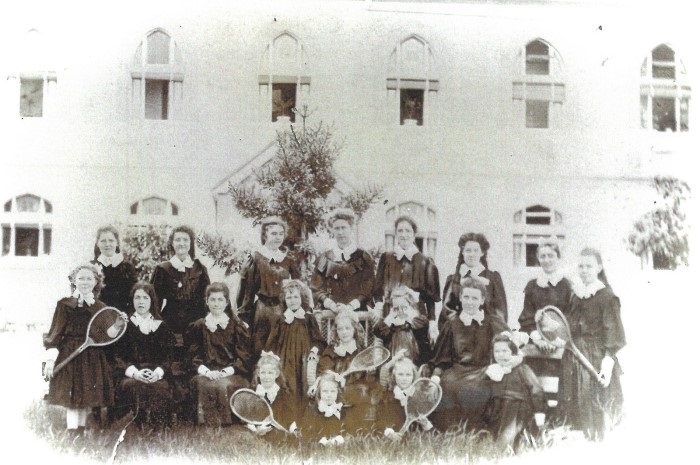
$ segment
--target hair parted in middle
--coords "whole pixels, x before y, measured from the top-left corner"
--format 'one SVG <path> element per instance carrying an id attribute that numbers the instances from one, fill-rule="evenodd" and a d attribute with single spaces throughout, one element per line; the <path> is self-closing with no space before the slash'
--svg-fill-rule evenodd
<path id="1" fill-rule="evenodd" d="M 285 299 L 286 295 L 294 290 L 298 290 L 302 303 L 301 307 L 306 311 L 311 311 L 311 292 L 308 286 L 303 281 L 296 279 L 284 279 L 282 283 L 280 296 L 280 300 L 286 308 Z"/>
<path id="2" fill-rule="evenodd" d="M 277 225 L 282 227 L 284 229 L 285 237 L 288 233 L 289 229 L 287 222 L 278 216 L 268 216 L 260 220 L 261 232 L 261 244 L 265 244 L 267 240 L 267 229 L 271 226 Z"/>
<path id="3" fill-rule="evenodd" d="M 149 297 L 151 301 L 150 312 L 154 319 L 158 320 L 162 320 L 162 316 L 160 312 L 160 303 L 154 287 L 153 285 L 145 281 L 139 281 L 133 285 L 130 291 L 130 297 L 133 303 L 134 296 L 137 290 L 141 290 L 145 292 Z M 132 314 L 136 311 L 132 308 Z"/>
<path id="4" fill-rule="evenodd" d="M 219 292 L 223 293 L 225 298 L 226 298 L 227 302 L 230 302 L 230 290 L 228 286 L 224 283 L 220 282 L 213 282 L 206 287 L 205 292 L 205 300 L 208 300 L 209 296 L 213 293 Z"/>
<path id="5" fill-rule="evenodd" d="M 169 236 L 168 243 L 168 249 L 170 254 L 174 255 L 175 253 L 173 242 L 176 233 L 185 233 L 189 236 L 190 240 L 190 248 L 188 252 L 191 258 L 194 259 L 195 257 L 195 244 L 196 238 L 193 229 L 190 227 L 185 225 L 181 225 L 174 228 L 171 232 Z"/>
<path id="6" fill-rule="evenodd" d="M 480 261 L 485 268 L 488 268 L 487 259 L 487 254 L 490 247 L 490 244 L 484 234 L 470 232 L 461 235 L 458 241 L 459 253 L 456 268 L 456 273 L 459 273 L 460 266 L 465 262 L 462 254 L 465 244 L 472 241 L 478 243 L 483 254 Z"/>
<path id="7" fill-rule="evenodd" d="M 364 336 L 364 329 L 360 323 L 357 315 L 351 311 L 344 310 L 339 312 L 334 318 L 333 323 L 331 326 L 331 343 L 334 347 L 340 343 L 337 333 L 337 326 L 340 321 L 349 321 L 354 330 L 354 339 L 359 350 L 365 349 Z"/>
<path id="8" fill-rule="evenodd" d="M 116 254 L 121 252 L 120 247 L 120 240 L 119 233 L 116 227 L 112 225 L 106 225 L 98 228 L 96 235 L 96 239 L 94 247 L 94 257 L 95 261 L 101 254 L 98 244 L 100 237 L 103 233 L 109 233 L 113 234 L 117 242 L 117 245 L 115 250 Z"/>
<path id="9" fill-rule="evenodd" d="M 97 298 L 104 287 L 104 276 L 99 266 L 88 262 L 79 265 L 70 272 L 68 277 L 71 284 L 71 291 L 75 290 L 76 286 L 75 281 L 77 275 L 80 270 L 86 269 L 92 272 L 95 278 L 96 283 L 92 291 L 95 298 Z"/>
<path id="10" fill-rule="evenodd" d="M 351 227 L 355 225 L 356 221 L 356 214 L 352 209 L 348 208 L 337 208 L 332 211 L 328 214 L 327 224 L 330 230 L 335 222 L 339 220 L 346 220 Z"/>

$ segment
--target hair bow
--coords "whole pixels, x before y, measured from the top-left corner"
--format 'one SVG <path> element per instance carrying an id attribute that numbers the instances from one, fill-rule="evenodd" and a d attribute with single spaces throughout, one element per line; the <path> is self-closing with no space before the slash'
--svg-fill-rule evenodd
<path id="1" fill-rule="evenodd" d="M 280 357 L 273 352 L 271 351 L 264 351 L 264 349 L 261 353 L 261 357 L 266 356 L 272 357 L 273 358 L 277 361 L 279 362 L 281 361 Z"/>

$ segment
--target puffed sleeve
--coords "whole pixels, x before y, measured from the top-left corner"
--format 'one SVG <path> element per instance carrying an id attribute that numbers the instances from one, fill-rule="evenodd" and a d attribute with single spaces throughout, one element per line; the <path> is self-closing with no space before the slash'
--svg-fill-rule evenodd
<path id="1" fill-rule="evenodd" d="M 622 348 L 626 345 L 626 338 L 620 315 L 620 302 L 618 297 L 610 293 L 605 303 L 606 307 L 603 312 L 604 345 L 607 355 L 613 356 Z"/>
<path id="2" fill-rule="evenodd" d="M 424 286 L 422 298 L 426 304 L 426 308 L 429 320 L 434 321 L 435 319 L 435 303 L 441 301 L 440 294 L 439 272 L 432 259 L 426 258 L 424 282 Z"/>
<path id="3" fill-rule="evenodd" d="M 175 335 L 165 322 L 162 321 L 160 329 L 160 338 L 159 343 L 161 354 L 163 355 L 162 360 L 159 366 L 166 372 L 171 372 L 174 359 L 174 354 L 176 342 Z"/>
<path id="4" fill-rule="evenodd" d="M 490 308 L 490 321 L 495 333 L 499 333 L 503 331 L 509 331 L 507 305 L 506 296 L 503 282 L 499 273 L 493 270 L 491 278 L 491 283 L 493 287 L 493 291 L 491 297 L 491 301 L 488 305 Z"/>
<path id="5" fill-rule="evenodd" d="M 518 319 L 520 330 L 529 334 L 536 329 L 535 316 L 536 310 L 532 297 L 532 288 L 536 281 L 529 281 L 524 290 L 524 296 L 523 309 Z"/>
<path id="6" fill-rule="evenodd" d="M 310 343 L 312 347 L 315 346 L 321 351 L 325 348 L 325 341 L 324 339 L 316 318 L 310 311 L 305 314 L 306 323 L 309 335 Z"/>
<path id="7" fill-rule="evenodd" d="M 54 348 L 58 349 L 62 342 L 64 332 L 68 319 L 68 307 L 59 301 L 54 312 L 50 329 L 46 336 L 44 338 L 44 345 L 46 349 Z"/>
<path id="8" fill-rule="evenodd" d="M 199 266 L 201 267 L 201 273 L 196 291 L 196 295 L 198 310 L 197 318 L 205 317 L 207 313 L 206 298 L 206 289 L 211 282 L 208 273 L 207 269 L 204 265 L 199 262 Z"/>
<path id="9" fill-rule="evenodd" d="M 451 324 L 447 324 L 441 329 L 435 344 L 434 355 L 430 363 L 434 367 L 443 370 L 450 367 L 454 364 L 456 357 L 454 349 L 454 334 Z"/>
<path id="10" fill-rule="evenodd" d="M 325 300 L 331 295 L 326 285 L 326 278 L 325 273 L 328 266 L 328 259 L 325 253 L 319 256 L 310 281 L 310 287 L 312 291 L 313 299 L 317 307 L 322 308 Z"/>
<path id="11" fill-rule="evenodd" d="M 382 318 L 375 326 L 374 324 L 373 333 L 376 337 L 380 338 L 386 348 L 390 344 L 392 337 L 393 332 L 391 327 L 387 325 Z"/>
<path id="12" fill-rule="evenodd" d="M 386 257 L 387 253 L 386 252 L 381 255 L 378 263 L 374 285 L 372 294 L 375 301 L 384 301 L 386 296 L 385 295 L 385 277 Z"/>
<path id="13" fill-rule="evenodd" d="M 374 259 L 367 252 L 363 252 L 361 260 L 361 268 L 358 272 L 360 281 L 355 298 L 359 301 L 361 306 L 370 305 L 373 291 L 375 276 L 375 266 Z"/>
<path id="14" fill-rule="evenodd" d="M 328 348 L 323 350 L 322 354 L 319 360 L 317 367 L 317 375 L 321 374 L 328 370 L 336 371 L 336 364 L 332 352 L 332 348 Z"/>
<path id="15" fill-rule="evenodd" d="M 271 329 L 266 342 L 264 346 L 264 350 L 278 354 L 280 353 L 279 343 L 282 326 L 284 320 L 280 318 L 276 318 L 270 321 L 270 325 Z"/>
<path id="16" fill-rule="evenodd" d="M 132 323 L 128 322 L 127 325 L 127 330 L 123 336 L 113 345 L 114 351 L 114 368 L 118 373 L 123 374 L 128 367 L 133 364 L 132 359 L 134 358 L 132 354 L 132 345 L 130 341 L 132 332 Z"/>
<path id="17" fill-rule="evenodd" d="M 204 357 L 204 350 L 203 343 L 204 345 L 202 330 L 202 326 L 197 320 L 188 326 L 184 335 L 184 342 L 187 348 L 187 357 L 190 367 L 195 374 L 201 365 L 205 364 Z"/>
<path id="18" fill-rule="evenodd" d="M 138 274 L 136 269 L 134 265 L 130 262 L 126 262 L 124 282 L 125 280 L 125 297 L 127 301 L 127 309 L 124 309 L 124 311 L 132 307 L 133 303 L 132 303 L 130 298 L 131 290 L 138 280 Z"/>
<path id="19" fill-rule="evenodd" d="M 162 306 L 164 299 L 167 299 L 167 273 L 160 263 L 155 269 L 152 278 L 151 283 L 154 287 L 157 296 Z"/>
<path id="20" fill-rule="evenodd" d="M 252 358 L 248 348 L 250 344 L 250 335 L 247 327 L 238 319 L 235 324 L 235 346 L 236 360 L 233 366 L 237 374 L 244 376 L 248 376 L 250 373 Z"/>

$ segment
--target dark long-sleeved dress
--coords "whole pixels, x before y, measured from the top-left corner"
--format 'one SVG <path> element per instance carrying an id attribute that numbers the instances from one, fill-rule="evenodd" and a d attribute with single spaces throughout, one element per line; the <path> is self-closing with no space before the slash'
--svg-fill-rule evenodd
<path id="1" fill-rule="evenodd" d="M 251 334 L 253 355 L 257 357 L 264 348 L 271 329 L 272 322 L 283 313 L 283 307 L 280 298 L 282 290 L 282 281 L 286 279 L 298 279 L 301 275 L 299 261 L 288 252 L 282 261 L 277 262 L 273 259 L 269 259 L 259 252 L 254 252 L 243 268 L 241 274 L 241 281 L 239 293 L 237 298 L 238 314 L 252 329 Z"/>
<path id="2" fill-rule="evenodd" d="M 491 394 L 491 389 L 485 375 L 485 368 L 490 362 L 491 341 L 493 333 L 489 320 L 485 318 L 481 325 L 473 320 L 470 325 L 466 325 L 457 317 L 446 322 L 437 338 L 433 359 L 430 365 L 443 371 L 441 375 L 441 385 L 443 389 L 442 399 L 431 418 L 436 427 L 443 430 L 456 425 L 461 421 L 467 420 L 470 427 L 477 427 Z"/>
<path id="3" fill-rule="evenodd" d="M 538 310 L 548 305 L 552 305 L 558 308 L 566 315 L 568 312 L 572 294 L 572 289 L 571 284 L 566 278 L 562 278 L 555 286 L 548 282 L 545 287 L 540 286 L 536 279 L 529 281 L 524 290 L 524 297 L 523 310 L 519 317 L 520 330 L 529 334 L 536 329 L 535 315 Z"/>
<path id="4" fill-rule="evenodd" d="M 325 346 L 324 340 L 316 319 L 312 313 L 307 311 L 303 319 L 296 318 L 290 323 L 286 323 L 285 318 L 281 317 L 274 321 L 266 346 L 265 350 L 271 351 L 281 357 L 282 371 L 289 386 L 290 391 L 297 400 L 298 406 L 302 406 L 302 400 L 306 398 L 308 387 L 306 381 L 306 360 L 312 347 L 316 347 L 321 351 Z"/>
<path id="5" fill-rule="evenodd" d="M 420 315 L 413 319 L 413 324 L 407 322 L 399 325 L 393 324 L 389 325 L 382 319 L 373 327 L 373 332 L 376 337 L 380 338 L 386 348 L 388 347 L 393 356 L 401 349 L 406 349 L 406 357 L 410 358 L 417 366 L 430 360 L 430 349 L 428 335 L 428 320 L 426 315 Z"/>
<path id="6" fill-rule="evenodd" d="M 104 276 L 104 287 L 100 293 L 100 300 L 108 306 L 113 306 L 124 312 L 129 313 L 132 306 L 132 302 L 130 297 L 130 293 L 133 286 L 137 281 L 137 271 L 133 264 L 127 261 L 122 261 L 118 266 L 106 266 L 94 259 L 91 263 L 98 265 L 102 271 Z"/>
<path id="7" fill-rule="evenodd" d="M 383 315 L 388 316 L 390 309 L 390 298 L 391 292 L 397 285 L 402 284 L 419 293 L 419 300 L 418 309 L 420 314 L 426 316 L 428 320 L 432 321 L 436 320 L 435 309 L 435 304 L 440 301 L 440 293 L 439 272 L 432 259 L 419 252 L 415 253 L 410 260 L 404 256 L 399 260 L 393 252 L 385 252 L 380 258 L 378 265 L 373 294 L 375 299 L 384 301 Z M 428 328 L 427 326 L 415 330 L 416 341 L 420 352 L 419 364 L 428 361 L 431 355 Z"/>
<path id="8" fill-rule="evenodd" d="M 197 320 L 189 325 L 185 337 L 192 371 L 195 375 L 191 380 L 190 385 L 198 405 L 201 409 L 201 418 L 206 424 L 215 426 L 231 424 L 233 419 L 229 403 L 230 396 L 238 389 L 248 387 L 247 377 L 249 376 L 249 332 L 241 320 L 235 317 L 230 317 L 227 326 L 223 330 L 219 325 L 213 333 L 207 326 L 204 318 Z M 210 370 L 222 370 L 228 367 L 234 368 L 234 374 L 219 379 L 211 380 L 205 376 L 198 374 L 198 369 L 203 365 Z"/>
<path id="9" fill-rule="evenodd" d="M 145 411 L 150 411 L 150 418 L 156 425 L 165 425 L 170 422 L 173 397 L 170 378 L 173 350 L 175 339 L 172 331 L 168 328 L 166 323 L 162 322 L 156 330 L 148 334 L 144 334 L 133 322 L 129 321 L 126 332 L 115 348 L 115 367 L 122 375 L 117 394 L 117 406 L 127 408 L 145 415 Z M 124 375 L 129 366 L 133 366 L 138 370 L 147 369 L 154 370 L 159 367 L 164 371 L 164 377 L 153 383 L 145 383 Z"/>
<path id="10" fill-rule="evenodd" d="M 160 301 L 167 300 L 166 304 L 161 313 L 169 328 L 176 334 L 183 334 L 190 323 L 204 317 L 207 313 L 205 302 L 205 291 L 210 282 L 207 270 L 198 259 L 194 259 L 193 266 L 182 272 L 178 271 L 169 261 L 164 261 L 157 266 L 154 272 L 152 281 L 157 295 Z"/>
<path id="11" fill-rule="evenodd" d="M 301 422 L 301 427 L 302 437 L 306 439 L 318 440 L 324 437 L 331 438 L 344 433 L 345 431 L 344 417 L 345 413 L 345 408 L 341 409 L 341 418 L 339 419 L 335 416 L 326 417 L 325 414 L 319 411 L 316 401 L 311 401 L 306 406 Z"/>
<path id="12" fill-rule="evenodd" d="M 602 438 L 606 427 L 606 415 L 616 422 L 621 413 L 623 397 L 620 381 L 621 369 L 616 357 L 617 352 L 626 344 L 625 334 L 620 315 L 620 302 L 609 287 L 604 287 L 588 298 L 573 296 L 568 318 L 573 342 L 596 369 L 600 369 L 603 358 L 608 355 L 615 360 L 611 381 L 607 388 L 600 385 L 597 381 L 570 352 L 566 351 L 562 360 L 562 375 L 559 394 L 562 413 L 566 415 L 568 421 L 575 429 L 582 430 L 590 438 Z"/>
<path id="13" fill-rule="evenodd" d="M 492 397 L 486 409 L 485 418 L 486 423 L 498 441 L 505 446 L 511 446 L 517 435 L 524 429 L 535 413 L 545 411 L 545 403 L 543 389 L 532 369 L 523 363 L 511 369 L 510 373 L 505 374 L 500 382 L 491 381 Z"/>
<path id="14" fill-rule="evenodd" d="M 359 310 L 366 310 L 371 301 L 375 276 L 374 261 L 370 255 L 361 249 L 356 249 L 346 261 L 336 261 L 334 251 L 330 250 L 323 253 L 319 258 L 311 279 L 310 286 L 317 306 L 322 307 L 326 298 L 330 298 L 337 303 L 347 304 L 356 298 L 360 304 Z"/>
<path id="15" fill-rule="evenodd" d="M 51 403 L 74 409 L 111 406 L 114 400 L 114 389 L 111 369 L 102 347 L 89 347 L 77 356 L 50 379 L 48 399 Z M 44 340 L 44 347 L 59 349 L 56 366 L 64 360 L 85 341 L 87 328 L 91 317 L 106 305 L 97 299 L 92 305 L 78 306 L 78 298 L 70 297 L 58 301 L 50 329 Z"/>
<path id="16" fill-rule="evenodd" d="M 486 268 L 480 272 L 478 276 L 488 281 L 487 288 L 486 302 L 484 306 L 485 313 L 490 322 L 493 329 L 496 334 L 501 332 L 510 330 L 508 323 L 508 315 L 506 295 L 502 279 L 499 273 Z M 460 292 L 460 282 L 463 277 L 456 273 L 448 276 L 443 292 L 443 299 L 444 305 L 450 309 L 457 311 L 461 311 Z M 446 310 L 444 307 L 439 318 L 439 326 L 441 329 L 447 318 Z"/>

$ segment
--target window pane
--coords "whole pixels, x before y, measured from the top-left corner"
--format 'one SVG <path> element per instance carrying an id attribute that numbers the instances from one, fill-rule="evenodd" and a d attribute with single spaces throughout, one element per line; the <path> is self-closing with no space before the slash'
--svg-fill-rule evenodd
<path id="1" fill-rule="evenodd" d="M 175 204 L 171 204 L 171 208 L 172 214 L 173 216 L 177 216 L 179 211 L 177 206 Z"/>
<path id="2" fill-rule="evenodd" d="M 138 212 L 147 215 L 164 215 L 167 203 L 166 200 L 154 197 L 151 198 L 145 199 L 142 202 L 142 211 Z"/>
<path id="3" fill-rule="evenodd" d="M 640 95 L 640 112 L 641 128 L 648 129 L 648 111 L 647 107 L 648 103 L 648 95 Z"/>
<path id="4" fill-rule="evenodd" d="M 541 205 L 532 205 L 534 206 L 527 207 L 526 210 L 527 213 L 548 213 L 551 211 L 548 207 Z"/>
<path id="5" fill-rule="evenodd" d="M 163 120 L 168 120 L 168 81 L 164 80 L 146 80 L 145 111 L 145 115 L 146 119 Z"/>
<path id="6" fill-rule="evenodd" d="M 43 117 L 43 80 L 37 79 L 20 79 L 20 117 Z"/>
<path id="7" fill-rule="evenodd" d="M 274 83 L 272 86 L 272 121 L 275 122 L 281 116 L 288 116 L 291 122 L 295 122 L 295 114 L 293 110 L 296 106 L 296 84 L 286 83 Z"/>
<path id="8" fill-rule="evenodd" d="M 48 228 L 44 228 L 43 233 L 44 237 L 43 252 L 46 255 L 50 254 L 51 250 L 52 234 L 52 229 Z"/>
<path id="9" fill-rule="evenodd" d="M 400 96 L 401 106 L 400 110 L 401 124 L 403 125 L 406 119 L 417 120 L 417 125 L 423 125 L 423 119 L 424 89 L 400 89 Z"/>
<path id="10" fill-rule="evenodd" d="M 533 41 L 526 46 L 526 74 L 543 75 L 549 75 L 549 70 L 550 59 L 549 56 L 549 46 L 541 41 Z"/>
<path id="11" fill-rule="evenodd" d="M 170 38 L 167 34 L 157 31 L 149 35 L 147 41 L 147 48 L 148 52 L 147 61 L 148 64 L 169 64 L 169 52 Z"/>
<path id="12" fill-rule="evenodd" d="M 652 60 L 657 61 L 661 61 L 674 62 L 675 58 L 675 53 L 671 48 L 663 44 L 656 47 L 652 52 Z"/>
<path id="13" fill-rule="evenodd" d="M 660 45 L 652 51 L 652 78 L 669 79 L 675 79 L 675 53 L 671 48 L 665 45 Z"/>
<path id="14" fill-rule="evenodd" d="M 539 40 L 536 40 L 529 43 L 526 47 L 526 53 L 528 56 L 533 55 L 549 55 L 549 46 L 545 43 Z"/>
<path id="15" fill-rule="evenodd" d="M 680 127 L 682 132 L 688 131 L 689 127 L 689 98 L 684 98 L 680 100 Z"/>
<path id="16" fill-rule="evenodd" d="M 32 195 L 24 195 L 16 198 L 17 206 L 17 210 L 20 212 L 38 212 L 40 205 L 40 198 L 36 196 Z"/>
<path id="17" fill-rule="evenodd" d="M 44 199 L 45 212 L 48 213 L 52 213 L 52 204 L 46 200 Z"/>
<path id="18" fill-rule="evenodd" d="M 537 257 L 537 252 L 538 244 L 526 243 L 526 267 L 538 267 L 539 263 Z"/>
<path id="19" fill-rule="evenodd" d="M 675 102 L 673 98 L 668 98 L 654 97 L 652 103 L 653 119 L 654 129 L 657 131 L 663 131 L 676 132 Z"/>
<path id="20" fill-rule="evenodd" d="M 537 225 L 550 225 L 551 223 L 551 217 L 547 216 L 528 216 L 526 219 L 526 224 Z"/>
<path id="21" fill-rule="evenodd" d="M 15 256 L 38 256 L 39 244 L 39 229 L 37 228 L 16 227 L 15 232 L 16 232 L 15 245 Z"/>
<path id="22" fill-rule="evenodd" d="M 3 243 L 2 254 L 3 256 L 8 255 L 10 251 L 11 229 L 9 226 L 3 225 L 2 228 L 2 245 Z"/>
<path id="23" fill-rule="evenodd" d="M 526 100 L 526 128 L 548 128 L 548 112 L 549 102 L 538 100 Z"/>
<path id="24" fill-rule="evenodd" d="M 10 212 L 11 210 L 12 200 L 8 200 L 4 205 L 4 211 L 6 212 Z"/>
<path id="25" fill-rule="evenodd" d="M 658 62 L 654 61 L 652 68 L 652 77 L 660 79 L 675 79 L 675 65 L 672 63 Z"/>
<path id="26" fill-rule="evenodd" d="M 130 213 L 133 215 L 137 214 L 138 210 L 138 202 L 134 203 L 133 203 L 130 208 Z"/>

